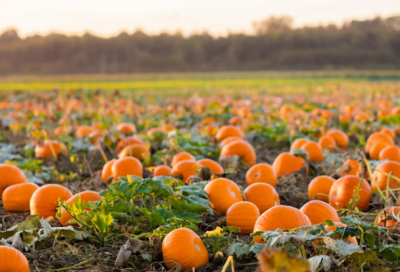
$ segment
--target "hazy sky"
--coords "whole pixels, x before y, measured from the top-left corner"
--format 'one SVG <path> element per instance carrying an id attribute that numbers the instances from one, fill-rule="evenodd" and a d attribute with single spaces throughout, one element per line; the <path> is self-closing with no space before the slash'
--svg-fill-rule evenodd
<path id="1" fill-rule="evenodd" d="M 324 24 L 331 23 L 339 23 L 347 19 L 361 19 L 370 18 L 376 15 L 386 16 L 400 14 L 400 0 L 239 0 L 106 0 L 69 0 L 65 1 L 51 0 L 0 0 L 0 31 L 11 26 L 17 28 L 22 36 L 34 34 L 46 34 L 50 32 L 61 32 L 69 34 L 81 34 L 87 31 L 102 36 L 111 36 L 123 31 L 131 33 L 139 27 L 149 33 L 158 33 L 162 31 L 175 32 L 178 28 L 185 34 L 206 30 L 215 35 L 223 35 L 229 32 L 251 31 L 253 21 L 262 19 L 271 15 L 288 15 L 294 18 L 295 26 Z"/>

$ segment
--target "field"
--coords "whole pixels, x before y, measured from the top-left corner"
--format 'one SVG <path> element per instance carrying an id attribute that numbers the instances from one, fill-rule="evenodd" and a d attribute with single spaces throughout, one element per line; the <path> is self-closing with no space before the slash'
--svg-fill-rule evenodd
<path id="1" fill-rule="evenodd" d="M 400 184 L 400 71 L 324 71 L 316 72 L 287 72 L 263 72 L 109 75 L 80 75 L 37 77 L 2 77 L 0 81 L 0 235 L 0 265 L 0 271 L 46 271 L 257 271 L 267 272 L 346 271 L 400 271 L 399 195 Z"/>

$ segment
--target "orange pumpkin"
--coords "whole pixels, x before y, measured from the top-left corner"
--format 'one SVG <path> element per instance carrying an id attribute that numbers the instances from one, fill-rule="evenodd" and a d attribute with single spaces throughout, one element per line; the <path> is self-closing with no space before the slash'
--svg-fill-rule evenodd
<path id="1" fill-rule="evenodd" d="M 183 182 L 187 183 L 190 177 L 193 176 L 197 176 L 197 173 L 199 173 L 201 169 L 201 165 L 198 162 L 190 160 L 185 160 L 178 162 L 172 169 L 172 176 L 178 178 L 182 178 Z"/>
<path id="2" fill-rule="evenodd" d="M 375 160 L 379 160 L 379 155 L 381 151 L 385 148 L 389 146 L 391 146 L 391 144 L 386 142 L 381 141 L 377 141 L 372 143 L 370 148 L 369 151 L 369 155 L 370 159 Z"/>
<path id="3" fill-rule="evenodd" d="M 174 156 L 171 161 L 171 167 L 173 168 L 178 162 L 186 160 L 196 161 L 196 158 L 194 156 L 187 152 L 181 152 L 175 155 Z"/>
<path id="4" fill-rule="evenodd" d="M 310 161 L 315 162 L 319 162 L 324 160 L 325 158 L 323 154 L 321 146 L 317 143 L 312 141 L 308 141 L 300 148 L 308 152 L 309 157 L 308 157 Z"/>
<path id="5" fill-rule="evenodd" d="M 381 150 L 379 154 L 379 160 L 388 160 L 393 161 L 400 162 L 400 147 L 395 145 L 389 145 Z"/>
<path id="6" fill-rule="evenodd" d="M 358 245 L 358 243 L 356 237 L 351 237 L 351 236 L 346 239 L 346 240 L 351 243 Z M 335 231 L 337 229 L 335 225 L 333 226 L 329 226 L 325 225 L 324 227 L 326 231 Z M 344 227 L 347 226 L 347 225 L 340 222 L 332 222 L 334 223 L 338 226 L 340 227 Z M 339 239 L 341 237 L 337 237 L 336 235 L 335 239 Z"/>
<path id="7" fill-rule="evenodd" d="M 68 204 L 72 206 L 73 204 L 77 199 L 79 196 L 83 203 L 94 202 L 99 201 L 101 200 L 101 196 L 97 192 L 91 191 L 84 191 L 73 196 L 66 201 Z M 67 222 L 73 218 L 70 216 L 65 208 L 61 208 L 61 218 L 59 218 L 60 223 L 64 226 L 66 226 L 71 225 Z"/>
<path id="8" fill-rule="evenodd" d="M 202 166 L 206 167 L 210 169 L 213 175 L 219 174 L 223 174 L 224 172 L 224 170 L 220 164 L 210 159 L 206 159 L 208 158 L 204 159 L 198 160 L 198 163 Z"/>
<path id="9" fill-rule="evenodd" d="M 400 182 L 391 177 L 389 181 L 387 176 L 381 173 L 391 174 L 393 177 L 400 178 L 400 163 L 395 161 L 388 161 L 379 165 L 376 169 L 373 174 L 373 177 L 377 184 L 377 185 L 377 187 L 375 183 L 372 179 L 371 182 L 371 186 L 372 190 L 376 192 L 379 190 L 377 188 L 378 185 L 381 190 L 386 190 L 387 186 L 389 186 L 389 188 L 393 188 L 400 187 Z"/>
<path id="10" fill-rule="evenodd" d="M 132 123 L 120 123 L 116 128 L 117 130 L 126 135 L 132 134 L 136 133 L 136 126 Z"/>
<path id="11" fill-rule="evenodd" d="M 263 213 L 269 209 L 280 204 L 279 196 L 274 187 L 267 183 L 254 183 L 246 188 L 244 192 L 245 199 L 250 202 L 256 205 L 261 213 Z"/>
<path id="12" fill-rule="evenodd" d="M 109 161 L 103 166 L 102 173 L 102 181 L 105 182 L 107 181 L 107 179 L 113 176 L 112 169 L 113 164 L 118 160 L 115 159 L 113 159 Z"/>
<path id="13" fill-rule="evenodd" d="M 328 136 L 334 139 L 336 143 L 337 146 L 343 149 L 346 149 L 349 143 L 349 139 L 347 135 L 343 131 L 339 130 L 331 130 L 326 133 L 326 136 Z"/>
<path id="14" fill-rule="evenodd" d="M 338 211 L 339 208 L 346 208 L 350 202 L 353 198 L 354 191 L 358 186 L 361 180 L 361 177 L 348 175 L 341 178 L 335 181 L 331 188 L 329 196 L 329 204 Z M 362 211 L 368 211 L 369 205 L 371 198 L 371 188 L 369 184 L 363 179 L 359 193 L 360 198 L 358 204 L 357 202 L 357 207 Z"/>
<path id="15" fill-rule="evenodd" d="M 257 220 L 254 227 L 254 232 L 261 231 L 274 231 L 277 229 L 292 229 L 311 225 L 309 218 L 302 212 L 296 208 L 284 205 L 279 205 L 274 207 L 273 207 L 262 214 Z M 264 243 L 259 236 L 254 236 L 254 243 Z"/>
<path id="16" fill-rule="evenodd" d="M 400 227 L 400 225 L 396 219 L 396 217 L 399 218 L 400 216 L 400 207 L 391 207 L 383 211 L 381 211 L 378 216 L 377 221 L 378 225 L 384 227 L 388 228 L 390 232 Z"/>
<path id="17" fill-rule="evenodd" d="M 23 183 L 27 183 L 27 180 L 23 172 L 17 167 L 13 165 L 4 164 L 0 164 L 0 199 L 2 195 L 4 190 L 8 187 L 12 185 Z"/>
<path id="18" fill-rule="evenodd" d="M 300 210 L 301 211 L 305 214 L 307 215 L 313 225 L 323 223 L 325 226 L 325 224 L 324 220 L 328 219 L 334 222 L 338 222 L 341 220 L 340 219 L 336 211 L 333 207 L 326 203 L 322 201 L 318 200 L 312 200 L 304 205 Z"/>
<path id="19" fill-rule="evenodd" d="M 33 194 L 39 187 L 38 185 L 31 183 L 20 183 L 22 184 L 17 184 L 10 186 L 4 190 L 2 197 L 4 209 L 10 212 L 26 212 L 30 210 L 30 200 Z"/>
<path id="20" fill-rule="evenodd" d="M 140 161 L 137 159 L 133 157 L 126 157 L 119 159 L 111 166 L 113 177 L 113 181 L 117 181 L 119 177 L 125 177 L 129 175 L 137 176 L 139 177 L 143 177 L 143 167 Z"/>
<path id="21" fill-rule="evenodd" d="M 256 154 L 253 148 L 249 143 L 242 141 L 234 141 L 224 146 L 223 145 L 220 155 L 220 160 L 231 156 L 237 156 L 244 161 L 246 165 L 251 166 L 255 164 L 256 162 Z"/>
<path id="22" fill-rule="evenodd" d="M 151 156 L 151 154 L 149 150 L 143 145 L 139 144 L 134 144 L 136 145 L 129 145 L 124 148 L 118 155 L 119 160 L 120 159 L 126 157 L 134 157 L 138 159 L 138 160 L 142 162 L 147 158 Z"/>
<path id="23" fill-rule="evenodd" d="M 236 183 L 228 179 L 224 178 L 218 178 L 211 181 L 206 185 L 204 189 L 206 193 L 207 193 L 209 197 L 209 201 L 212 203 L 212 207 L 214 210 L 223 214 L 226 214 L 227 210 L 234 204 L 240 201 L 244 201 L 240 190 Z"/>
<path id="24" fill-rule="evenodd" d="M 89 126 L 83 125 L 84 126 L 79 126 L 76 131 L 75 134 L 76 137 L 79 138 L 85 138 L 89 136 L 89 134 L 91 134 L 94 130 L 93 128 Z"/>
<path id="25" fill-rule="evenodd" d="M 340 168 L 339 175 L 342 177 L 349 175 L 357 175 L 359 171 L 361 166 L 359 165 L 358 160 L 347 160 Z"/>
<path id="26" fill-rule="evenodd" d="M 217 133 L 216 136 L 217 141 L 220 142 L 229 137 L 235 136 L 240 138 L 243 139 L 244 139 L 244 135 L 242 131 L 238 128 L 234 126 L 230 125 L 227 125 L 220 128 Z"/>
<path id="27" fill-rule="evenodd" d="M 328 176 L 320 176 L 315 178 L 309 183 L 308 190 L 308 195 L 310 200 L 318 199 L 327 202 L 329 202 L 329 193 L 332 186 L 335 181 L 336 180 Z"/>
<path id="28" fill-rule="evenodd" d="M 0 272 L 28 272 L 30 271 L 29 264 L 25 256 L 19 251 L 18 250 L 11 247 L 5 246 L 0 246 Z"/>
<path id="29" fill-rule="evenodd" d="M 141 139 L 136 138 L 133 136 L 128 136 L 128 137 L 121 139 L 118 143 L 116 149 L 116 154 L 118 155 L 126 146 L 138 144 L 144 145 L 143 141 L 139 140 Z"/>
<path id="30" fill-rule="evenodd" d="M 226 214 L 226 222 L 227 226 L 237 227 L 240 228 L 240 234 L 249 234 L 253 232 L 254 226 L 256 221 L 260 215 L 260 212 L 257 206 L 250 202 L 242 201 L 234 204 L 229 208 Z"/>
<path id="31" fill-rule="evenodd" d="M 222 147 L 232 142 L 237 141 L 246 141 L 240 137 L 236 136 L 231 136 L 227 138 L 226 138 L 222 141 L 220 142 L 220 146 Z"/>
<path id="32" fill-rule="evenodd" d="M 184 228 L 178 228 L 167 234 L 162 244 L 162 251 L 164 262 L 168 269 L 172 269 L 179 264 L 182 268 L 182 271 L 192 270 L 207 264 L 209 259 L 208 253 L 203 242 L 197 234 L 192 230 Z"/>
<path id="33" fill-rule="evenodd" d="M 274 161 L 272 165 L 278 176 L 279 177 L 280 176 L 289 175 L 298 171 L 299 171 L 305 167 L 307 167 L 306 161 L 302 158 L 298 157 L 287 152 L 282 152 L 284 153 L 279 154 Z"/>
<path id="34" fill-rule="evenodd" d="M 264 163 L 260 163 L 253 166 L 247 171 L 245 179 L 246 179 L 246 184 L 249 185 L 260 182 L 263 183 L 267 183 L 275 187 L 277 183 L 277 175 L 273 167 L 268 164 Z"/>
<path id="35" fill-rule="evenodd" d="M 67 154 L 67 150 L 64 144 L 60 143 L 57 141 L 53 141 L 45 140 L 43 145 L 37 145 L 35 148 L 35 157 L 41 159 L 56 158 L 58 157 L 60 153 Z"/>
<path id="36" fill-rule="evenodd" d="M 395 139 L 396 138 L 396 134 L 394 130 L 386 127 L 383 128 L 379 131 L 382 133 L 388 134 L 391 138 Z"/>
<path id="37" fill-rule="evenodd" d="M 58 199 L 67 200 L 72 197 L 72 193 L 66 187 L 56 184 L 48 184 L 41 187 L 34 192 L 31 198 L 30 203 L 30 210 L 32 215 L 38 214 L 40 218 L 44 218 L 53 217 L 56 215 L 58 203 Z"/>
<path id="38" fill-rule="evenodd" d="M 309 139 L 305 138 L 298 138 L 300 139 L 296 139 L 291 145 L 290 149 L 291 151 L 296 149 L 300 149 L 304 144 L 310 141 Z"/>
<path id="39" fill-rule="evenodd" d="M 161 166 L 157 166 L 154 170 L 153 173 L 153 177 L 162 176 L 172 176 L 172 169 L 170 167 L 163 165 L 159 165 Z"/>
<path id="40" fill-rule="evenodd" d="M 365 150 L 368 154 L 370 151 L 370 149 L 373 143 L 378 142 L 385 142 L 391 144 L 389 145 L 393 145 L 394 144 L 394 140 L 388 134 L 380 132 L 378 132 L 371 134 L 368 138 L 366 144 Z"/>
<path id="41" fill-rule="evenodd" d="M 319 140 L 318 142 L 320 146 L 324 149 L 326 149 L 330 151 L 330 152 L 334 152 L 336 148 L 336 143 L 334 139 L 332 137 L 328 136 L 322 136 Z"/>

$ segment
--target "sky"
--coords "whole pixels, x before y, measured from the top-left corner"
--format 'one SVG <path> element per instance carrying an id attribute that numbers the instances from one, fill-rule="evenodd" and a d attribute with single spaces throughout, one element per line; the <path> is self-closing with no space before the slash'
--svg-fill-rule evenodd
<path id="1" fill-rule="evenodd" d="M 293 17 L 295 26 L 314 25 L 333 23 L 340 24 L 345 20 L 372 18 L 377 15 L 384 17 L 396 15 L 400 15 L 400 0 L 239 0 L 106 0 L 70 0 L 66 1 L 48 0 L 0 0 L 0 32 L 10 27 L 16 28 L 22 37 L 36 34 L 45 35 L 52 32 L 80 35 L 86 32 L 105 37 L 113 36 L 123 31 L 132 33 L 137 29 L 141 29 L 150 34 L 165 32 L 175 33 L 178 29 L 185 35 L 207 31 L 212 34 L 220 36 L 232 32 L 243 32 L 250 33 L 252 29 L 252 22 L 261 20 L 272 15 L 287 15 Z"/>

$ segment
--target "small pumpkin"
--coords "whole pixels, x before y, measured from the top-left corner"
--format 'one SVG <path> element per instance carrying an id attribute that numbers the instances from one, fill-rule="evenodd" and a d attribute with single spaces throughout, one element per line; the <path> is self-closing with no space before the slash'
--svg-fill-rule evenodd
<path id="1" fill-rule="evenodd" d="M 3 204 L 5 210 L 11 212 L 26 212 L 30 210 L 30 200 L 33 194 L 39 187 L 38 185 L 31 183 L 22 183 L 20 184 L 16 184 L 9 187 L 5 189 L 2 196 Z"/>
<path id="2" fill-rule="evenodd" d="M 224 178 L 218 178 L 211 181 L 205 186 L 204 190 L 209 195 L 209 200 L 212 204 L 214 210 L 223 214 L 226 214 L 227 210 L 234 204 L 240 201 L 244 201 L 240 190 L 236 183 L 228 179 Z"/>
<path id="3" fill-rule="evenodd" d="M 76 201 L 79 196 L 81 200 L 84 203 L 100 201 L 101 200 L 101 196 L 97 192 L 91 191 L 84 191 L 73 196 L 66 201 L 68 204 L 72 206 L 75 201 Z M 67 222 L 73 218 L 70 216 L 65 208 L 61 208 L 61 216 L 59 219 L 60 223 L 64 226 L 68 226 L 71 225 Z"/>
<path id="4" fill-rule="evenodd" d="M 111 166 L 113 177 L 113 181 L 117 181 L 119 177 L 125 177 L 129 175 L 135 175 L 133 176 L 143 177 L 143 167 L 140 161 L 137 159 L 133 157 L 126 157 L 119 159 Z"/>
<path id="5" fill-rule="evenodd" d="M 31 198 L 30 203 L 30 210 L 32 215 L 38 214 L 40 219 L 41 218 L 55 217 L 56 213 L 57 213 L 58 199 L 67 200 L 73 196 L 69 189 L 65 187 L 58 184 L 48 184 L 41 187 L 34 192 Z"/>
<path id="6" fill-rule="evenodd" d="M 150 152 L 144 145 L 140 144 L 135 144 L 133 145 L 129 145 L 124 148 L 118 155 L 119 160 L 120 159 L 126 157 L 134 157 L 138 159 L 138 160 L 142 162 L 147 158 L 151 156 L 151 154 Z"/>
<path id="7" fill-rule="evenodd" d="M 301 211 L 308 216 L 308 217 L 313 225 L 321 223 L 325 225 L 325 224 L 324 220 L 330 220 L 334 222 L 338 222 L 341 220 L 340 219 L 336 211 L 333 207 L 326 203 L 322 201 L 318 200 L 312 200 L 304 205 L 300 210 Z"/>
<path id="8" fill-rule="evenodd" d="M 340 167 L 339 175 L 342 177 L 346 176 L 347 175 L 357 175 L 361 167 L 357 159 L 353 160 L 349 159 Z"/>
<path id="9" fill-rule="evenodd" d="M 180 228 L 174 230 L 167 235 L 163 241 L 162 246 L 162 251 L 164 262 L 168 269 L 172 269 L 179 264 L 182 268 L 182 271 L 192 270 L 207 264 L 209 259 L 209 255 L 203 242 L 197 234 L 193 230 L 185 228 Z"/>
<path id="10" fill-rule="evenodd" d="M 226 222 L 227 226 L 237 227 L 240 228 L 240 234 L 249 234 L 253 232 L 254 226 L 256 221 L 260 215 L 260 212 L 257 206 L 250 202 L 241 201 L 232 205 L 228 210 L 226 214 Z"/>
<path id="11" fill-rule="evenodd" d="M 290 149 L 291 151 L 296 149 L 300 149 L 304 144 L 310 141 L 309 139 L 305 138 L 300 138 L 293 141 L 293 143 L 291 145 Z"/>
<path id="12" fill-rule="evenodd" d="M 112 169 L 113 164 L 118 160 L 115 159 L 113 159 L 109 161 L 103 166 L 102 173 L 102 181 L 105 182 L 111 177 L 113 176 Z"/>
<path id="13" fill-rule="evenodd" d="M 64 144 L 61 143 L 57 141 L 53 141 L 45 140 L 43 144 L 44 145 L 37 145 L 35 148 L 35 157 L 40 159 L 57 158 L 58 158 L 59 154 L 67 154 L 67 150 Z"/>
<path id="14" fill-rule="evenodd" d="M 245 179 L 246 180 L 246 184 L 249 185 L 260 182 L 263 183 L 267 183 L 275 187 L 277 183 L 277 175 L 275 170 L 271 165 L 264 163 L 260 163 L 253 166 L 247 171 Z"/>
<path id="15" fill-rule="evenodd" d="M 350 202 L 353 198 L 354 191 L 358 186 L 361 180 L 361 177 L 348 175 L 341 178 L 335 181 L 331 188 L 329 196 L 329 204 L 338 211 L 339 208 L 346 208 Z M 371 198 L 371 188 L 369 184 L 363 179 L 359 193 L 359 200 L 356 206 L 362 211 L 368 211 L 369 205 Z"/>
<path id="16" fill-rule="evenodd" d="M 309 141 L 302 145 L 301 149 L 307 151 L 307 152 L 309 156 L 309 160 L 313 162 L 319 162 L 324 160 L 325 158 L 321 147 L 318 143 L 311 141 Z"/>
<path id="17" fill-rule="evenodd" d="M 222 166 L 217 162 L 213 160 L 205 158 L 205 159 L 198 160 L 198 163 L 202 166 L 206 167 L 210 169 L 213 175 L 219 174 L 223 174 L 224 172 L 224 170 Z"/>
<path id="18" fill-rule="evenodd" d="M 4 190 L 8 187 L 15 184 L 26 183 L 27 183 L 27 180 L 23 172 L 17 167 L 13 165 L 4 164 L 0 164 L 0 199 L 2 195 Z"/>
<path id="19" fill-rule="evenodd" d="M 254 183 L 246 188 L 244 192 L 245 199 L 250 202 L 254 204 L 258 207 L 261 214 L 271 208 L 280 204 L 279 196 L 274 187 L 267 183 Z"/>
<path id="20" fill-rule="evenodd" d="M 306 161 L 302 158 L 295 156 L 288 152 L 283 152 L 277 156 L 272 165 L 278 176 L 278 177 L 291 174 L 299 171 L 307 167 Z"/>
<path id="21" fill-rule="evenodd" d="M 274 231 L 277 229 L 292 229 L 311 225 L 311 222 L 307 216 L 302 212 L 296 208 L 284 205 L 280 205 L 273 207 L 262 214 L 257 220 L 254 227 L 254 232 L 261 231 Z M 259 236 L 254 236 L 254 243 L 264 243 Z"/>
<path id="22" fill-rule="evenodd" d="M 334 139 L 336 143 L 336 145 L 342 149 L 346 149 L 349 143 L 349 139 L 347 135 L 343 131 L 339 130 L 331 130 L 326 133 L 326 136 L 328 136 Z"/>
<path id="23" fill-rule="evenodd" d="M 116 150 L 116 154 L 118 155 L 126 146 L 131 145 L 139 144 L 144 145 L 143 141 L 133 136 L 129 136 L 120 140 L 117 145 Z"/>
<path id="24" fill-rule="evenodd" d="M 136 132 L 136 126 L 132 123 L 120 123 L 116 128 L 117 130 L 126 135 L 135 134 Z"/>
<path id="25" fill-rule="evenodd" d="M 16 249 L 11 247 L 5 246 L 0 246 L 0 272 L 28 272 L 30 271 L 29 264 L 26 257 L 19 251 Z"/>
<path id="26" fill-rule="evenodd" d="M 220 142 L 229 137 L 235 136 L 236 137 L 240 137 L 238 138 L 244 139 L 244 135 L 242 131 L 237 127 L 231 125 L 227 125 L 220 128 L 217 133 L 216 136 L 217 141 Z"/>
<path id="27" fill-rule="evenodd" d="M 383 210 L 378 214 L 377 221 L 377 225 L 388 228 L 390 232 L 400 227 L 400 225 L 397 219 L 400 217 L 400 207 L 396 206 L 397 207 L 391 207 L 385 210 Z"/>
<path id="28" fill-rule="evenodd" d="M 321 149 L 326 149 L 330 152 L 334 152 L 336 148 L 336 143 L 334 139 L 332 137 L 328 136 L 322 136 L 318 141 L 319 145 L 323 148 Z"/>
<path id="29" fill-rule="evenodd" d="M 256 162 L 256 154 L 253 147 L 247 142 L 243 141 L 234 141 L 222 147 L 220 154 L 220 160 L 229 157 L 237 155 L 240 159 L 242 159 L 246 165 L 251 166 L 255 164 Z"/>
<path id="30" fill-rule="evenodd" d="M 193 176 L 197 176 L 201 169 L 201 165 L 198 162 L 190 160 L 182 160 L 184 161 L 179 161 L 172 169 L 172 176 L 176 178 L 181 178 L 183 182 L 187 183 L 190 177 Z"/>
<path id="31" fill-rule="evenodd" d="M 327 176 L 320 176 L 315 178 L 309 183 L 308 190 L 308 195 L 310 200 L 318 199 L 327 202 L 329 202 L 329 196 L 330 190 L 332 186 L 335 181 L 336 180 L 331 177 Z"/>
<path id="32" fill-rule="evenodd" d="M 172 169 L 178 162 L 186 160 L 196 161 L 196 158 L 194 156 L 187 152 L 181 152 L 177 154 L 172 158 L 171 163 L 170 162 Z"/>
<path id="33" fill-rule="evenodd" d="M 172 176 L 172 169 L 169 167 L 165 165 L 160 165 L 155 168 L 153 172 L 153 177 L 162 176 Z"/>

